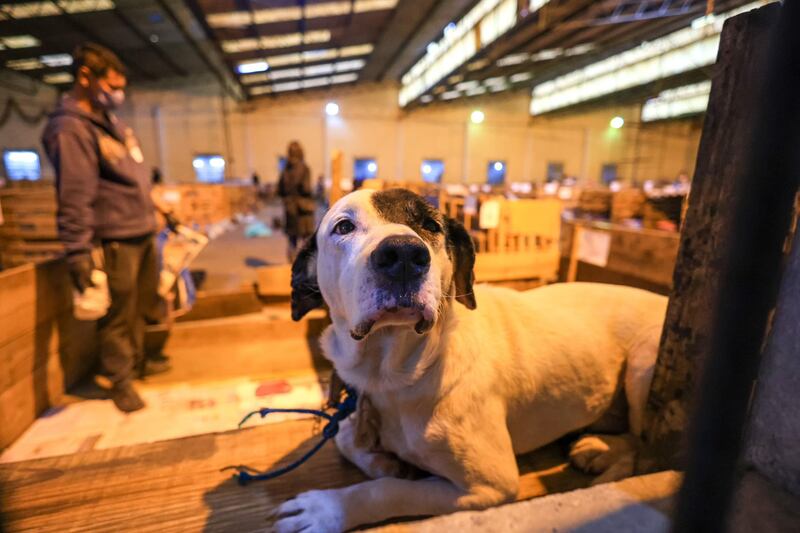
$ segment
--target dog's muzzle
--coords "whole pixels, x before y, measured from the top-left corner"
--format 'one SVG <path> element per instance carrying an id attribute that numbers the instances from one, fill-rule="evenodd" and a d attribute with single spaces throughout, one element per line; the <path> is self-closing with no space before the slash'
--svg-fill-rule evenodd
<path id="1" fill-rule="evenodd" d="M 433 318 L 425 315 L 425 307 L 416 296 L 431 265 L 431 257 L 428 248 L 419 238 L 408 235 L 389 236 L 381 241 L 371 254 L 369 260 L 370 267 L 376 276 L 378 283 L 376 298 L 387 301 L 387 306 L 382 308 L 380 312 L 397 315 L 419 313 L 423 315 L 415 325 L 415 330 L 419 335 L 429 331 L 433 325 Z M 351 337 L 356 340 L 361 340 L 370 332 L 376 321 L 380 318 L 380 314 L 362 321 L 351 332 Z"/>

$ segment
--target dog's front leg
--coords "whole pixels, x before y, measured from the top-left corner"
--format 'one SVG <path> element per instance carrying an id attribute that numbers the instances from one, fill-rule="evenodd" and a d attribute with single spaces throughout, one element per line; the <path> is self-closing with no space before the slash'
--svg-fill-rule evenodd
<path id="1" fill-rule="evenodd" d="M 403 478 L 410 477 L 413 471 L 411 467 L 390 453 L 372 450 L 360 444 L 356 435 L 356 428 L 351 418 L 340 423 L 340 429 L 335 439 L 336 445 L 339 450 L 348 460 L 354 464 L 366 475 L 374 479 L 385 477 L 399 477 Z"/>
<path id="2" fill-rule="evenodd" d="M 469 491 L 462 490 L 449 481 L 441 478 L 432 477 L 422 480 L 413 481 L 394 478 L 382 478 L 339 489 L 310 491 L 301 494 L 280 506 L 276 514 L 278 519 L 274 527 L 278 533 L 312 532 L 337 533 L 360 525 L 376 523 L 395 517 L 408 516 L 427 516 L 445 514 L 460 510 L 483 508 L 498 504 L 513 498 L 515 493 L 509 497 L 506 491 L 488 487 L 476 487 Z"/>

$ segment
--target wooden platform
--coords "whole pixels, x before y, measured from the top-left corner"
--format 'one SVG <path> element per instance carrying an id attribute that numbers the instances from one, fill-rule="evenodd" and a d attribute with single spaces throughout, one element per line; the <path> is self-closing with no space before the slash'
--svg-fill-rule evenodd
<path id="1" fill-rule="evenodd" d="M 328 444 L 304 466 L 280 479 L 240 487 L 223 468 L 236 464 L 265 468 L 297 458 L 315 442 L 313 420 L 301 420 L 242 430 L 30 461 L 0 465 L 0 503 L 8 532 L 27 531 L 47 532 L 116 531 L 156 532 L 231 531 L 242 532 L 266 530 L 270 525 L 270 513 L 277 505 L 303 491 L 318 488 L 332 488 L 356 483 L 364 479 L 357 469 L 342 459 L 333 445 Z M 587 486 L 590 478 L 566 467 L 559 447 L 554 445 L 519 458 L 523 474 L 520 499 Z"/>

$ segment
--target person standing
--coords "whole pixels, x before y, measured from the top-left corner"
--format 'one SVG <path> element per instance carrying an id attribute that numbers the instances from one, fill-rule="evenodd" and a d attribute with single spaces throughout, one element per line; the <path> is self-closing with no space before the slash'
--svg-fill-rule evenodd
<path id="1" fill-rule="evenodd" d="M 293 262 L 298 248 L 306 238 L 310 237 L 314 231 L 316 203 L 313 194 L 309 168 L 305 162 L 302 147 L 297 141 L 292 141 L 288 147 L 287 162 L 280 176 L 278 186 L 278 193 L 283 201 L 285 216 L 284 230 L 289 240 L 288 261 Z"/>
<path id="2" fill-rule="evenodd" d="M 73 55 L 73 88 L 64 95 L 55 111 L 50 116 L 42 137 L 44 148 L 55 170 L 58 206 L 57 219 L 59 238 L 64 244 L 73 285 L 80 292 L 93 285 L 90 273 L 97 266 L 107 273 L 111 304 L 106 315 L 98 321 L 98 339 L 102 372 L 112 383 L 111 398 L 120 410 L 129 412 L 144 408 L 144 403 L 132 385 L 135 368 L 144 372 L 144 318 L 156 308 L 158 275 L 154 235 L 157 229 L 150 179 L 139 144 L 131 129 L 112 112 L 124 102 L 126 82 L 125 67 L 113 52 L 97 44 L 87 43 L 77 47 Z M 97 245 L 102 246 L 104 265 L 94 265 L 91 252 Z M 161 359 L 162 370 L 167 363 Z"/>

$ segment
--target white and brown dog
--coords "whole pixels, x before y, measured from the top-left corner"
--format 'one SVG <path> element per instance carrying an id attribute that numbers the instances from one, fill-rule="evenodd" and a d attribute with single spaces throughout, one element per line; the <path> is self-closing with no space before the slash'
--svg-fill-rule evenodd
<path id="1" fill-rule="evenodd" d="M 365 190 L 349 194 L 333 205 L 293 265 L 292 296 L 293 317 L 297 320 L 314 307 L 327 303 L 333 324 L 322 334 L 322 348 L 343 380 L 367 397 L 380 419 L 375 442 L 367 447 L 358 440 L 352 420 L 344 423 L 336 440 L 339 450 L 373 480 L 344 488 L 303 493 L 279 507 L 275 527 L 279 532 L 338 531 L 395 517 L 433 515 L 483 508 L 515 500 L 519 476 L 515 455 L 534 450 L 574 431 L 587 429 L 600 434 L 586 434 L 573 445 L 570 458 L 578 468 L 600 475 L 597 481 L 613 480 L 632 474 L 636 438 L 642 429 L 642 413 L 650 383 L 666 306 L 664 297 L 633 288 L 587 283 L 558 284 L 525 292 L 473 284 L 474 247 L 466 230 L 408 190 L 395 189 L 380 192 Z M 417 480 L 398 478 L 405 462 L 431 475 Z"/>

